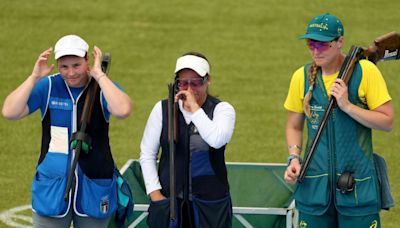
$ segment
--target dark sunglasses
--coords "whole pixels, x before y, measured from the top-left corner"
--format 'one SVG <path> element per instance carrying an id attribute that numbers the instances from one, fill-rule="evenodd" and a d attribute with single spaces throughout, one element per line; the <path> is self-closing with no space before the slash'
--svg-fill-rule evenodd
<path id="1" fill-rule="evenodd" d="M 309 50 L 313 51 L 316 50 L 321 51 L 325 51 L 332 47 L 332 42 L 335 41 L 335 40 L 327 42 L 323 42 L 311 40 L 307 40 L 307 45 L 309 49 Z"/>
<path id="2" fill-rule="evenodd" d="M 206 75 L 204 78 L 200 78 L 186 79 L 176 79 L 176 82 L 179 89 L 183 89 L 184 90 L 188 89 L 189 85 L 193 88 L 197 88 L 203 85 L 208 79 L 208 77 Z"/>

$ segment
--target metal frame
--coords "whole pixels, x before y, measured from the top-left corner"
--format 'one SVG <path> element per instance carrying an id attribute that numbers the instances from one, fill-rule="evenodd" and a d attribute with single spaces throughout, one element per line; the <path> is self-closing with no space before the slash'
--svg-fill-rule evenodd
<path id="1" fill-rule="evenodd" d="M 286 228 L 290 228 L 295 227 L 295 224 L 297 224 L 298 215 L 297 211 L 294 206 L 294 200 L 288 208 L 271 208 L 249 207 L 233 207 L 233 215 L 244 227 L 249 228 L 253 227 L 241 214 L 266 215 L 282 215 L 286 216 Z M 143 213 L 127 227 L 131 228 L 135 227 L 139 224 L 147 217 L 148 213 L 147 211 L 149 206 L 148 204 L 136 204 L 134 207 L 134 211 L 143 211 Z"/>
<path id="2" fill-rule="evenodd" d="M 293 199 L 288 208 L 277 208 L 255 207 L 233 207 L 233 215 L 245 228 L 249 228 L 253 227 L 241 214 L 266 215 L 281 215 L 286 216 L 286 228 L 297 227 L 298 216 L 298 212 L 295 207 L 295 203 Z M 148 204 L 135 204 L 134 211 L 140 211 L 144 212 L 130 224 L 129 227 L 130 228 L 136 227 L 139 224 L 147 217 L 148 213 L 147 211 L 149 206 Z M 266 165 L 273 166 L 279 166 L 283 164 L 279 163 L 254 163 L 232 162 L 227 162 L 227 164 L 239 165 L 243 164 L 243 165 L 247 164 L 264 166 Z M 121 173 L 124 173 L 126 170 L 135 159 L 129 159 L 121 169 Z"/>

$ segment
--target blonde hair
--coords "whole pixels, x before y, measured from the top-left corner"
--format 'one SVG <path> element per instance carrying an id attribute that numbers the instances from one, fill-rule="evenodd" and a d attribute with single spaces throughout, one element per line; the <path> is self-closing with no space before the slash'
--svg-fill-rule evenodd
<path id="1" fill-rule="evenodd" d="M 308 71 L 308 75 L 309 87 L 307 92 L 305 96 L 304 95 L 303 105 L 303 109 L 306 116 L 309 117 L 311 116 L 310 103 L 310 101 L 312 97 L 312 93 L 314 86 L 316 78 L 319 69 L 319 65 L 318 67 L 315 62 L 313 62 L 310 67 Z"/>

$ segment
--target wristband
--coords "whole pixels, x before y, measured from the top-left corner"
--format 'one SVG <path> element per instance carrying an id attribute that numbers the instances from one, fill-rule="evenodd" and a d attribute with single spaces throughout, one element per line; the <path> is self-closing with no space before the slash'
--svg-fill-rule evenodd
<path id="1" fill-rule="evenodd" d="M 302 162 L 302 160 L 300 156 L 295 154 L 290 154 L 287 160 L 287 165 L 288 167 L 293 159 L 298 159 L 301 164 Z"/>
<path id="2" fill-rule="evenodd" d="M 302 147 L 295 144 L 290 145 L 288 146 L 288 150 L 291 150 L 293 148 L 297 148 L 300 152 L 302 148 L 300 148 Z"/>

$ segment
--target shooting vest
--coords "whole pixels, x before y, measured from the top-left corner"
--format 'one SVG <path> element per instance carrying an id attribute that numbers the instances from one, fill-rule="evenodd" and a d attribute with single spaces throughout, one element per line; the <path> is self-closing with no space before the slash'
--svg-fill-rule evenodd
<path id="1" fill-rule="evenodd" d="M 360 124 L 338 108 L 336 106 L 327 122 L 303 183 L 297 185 L 295 193 L 296 207 L 302 212 L 314 215 L 322 215 L 328 208 L 333 202 L 339 213 L 349 216 L 360 216 L 378 213 L 380 209 L 377 178 L 373 158 L 371 129 Z M 311 110 L 311 117 L 306 119 L 308 132 L 307 149 L 316 133 L 319 124 L 329 103 L 329 99 L 325 88 L 320 70 L 319 70 L 314 87 L 312 98 L 310 102 Z M 362 77 L 362 69 L 359 63 L 357 63 L 351 78 L 348 84 L 348 97 L 351 103 L 363 108 L 367 109 L 366 105 L 359 100 L 358 91 Z M 341 193 L 336 186 L 337 180 L 343 172 L 352 172 L 355 178 L 355 186 L 353 191 L 348 193 Z M 304 66 L 304 95 L 306 94 L 309 84 L 307 75 L 310 65 Z"/>
<path id="2" fill-rule="evenodd" d="M 32 186 L 32 206 L 34 211 L 40 215 L 62 217 L 68 213 L 72 200 L 74 200 L 74 210 L 79 215 L 87 215 L 97 218 L 107 218 L 116 210 L 116 178 L 114 172 L 114 162 L 110 151 L 108 133 L 109 125 L 104 116 L 101 101 L 101 95 L 96 96 L 91 120 L 86 129 L 92 140 L 92 147 L 88 153 L 81 151 L 75 175 L 75 194 L 70 196 L 68 202 L 64 201 L 64 194 L 67 180 L 74 154 L 69 144 L 72 134 L 80 128 L 80 121 L 87 90 L 83 90 L 75 101 L 69 88 L 60 75 L 49 76 L 49 94 L 47 107 L 42 119 L 42 143 L 41 152 Z"/>
<path id="3" fill-rule="evenodd" d="M 182 113 L 178 111 L 178 142 L 176 146 L 175 160 L 176 178 L 176 190 L 177 196 L 187 200 L 193 196 L 203 199 L 213 200 L 223 198 L 228 194 L 229 190 L 224 154 L 225 146 L 218 149 L 212 148 L 202 139 L 193 123 L 187 125 Z M 170 189 L 169 180 L 169 154 L 167 114 L 167 100 L 162 100 L 162 106 L 163 120 L 161 137 L 160 138 L 160 143 L 162 150 L 159 166 L 159 175 L 162 188 L 162 193 L 169 198 Z M 212 119 L 215 106 L 221 101 L 209 95 L 202 107 L 202 108 L 211 120 Z"/>

